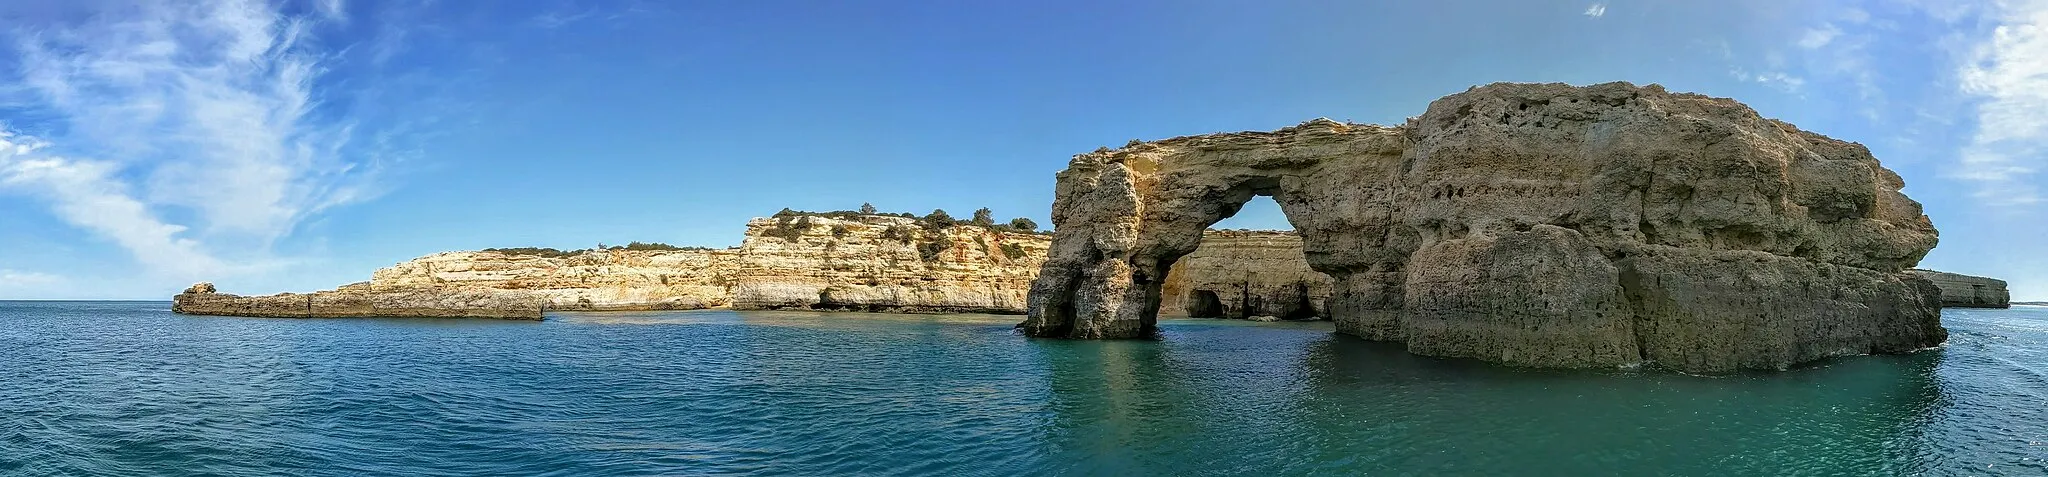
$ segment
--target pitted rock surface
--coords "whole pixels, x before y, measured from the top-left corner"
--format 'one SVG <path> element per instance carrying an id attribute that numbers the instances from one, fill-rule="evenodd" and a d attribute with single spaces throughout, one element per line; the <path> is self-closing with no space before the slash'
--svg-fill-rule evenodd
<path id="1" fill-rule="evenodd" d="M 1835 140 L 1760 115 L 1736 101 L 1619 82 L 1588 86 L 1499 83 L 1435 100 L 1423 115 L 1396 127 L 1357 125 L 1320 119 L 1276 131 L 1188 136 L 1077 155 L 1057 177 L 1053 246 L 1030 294 L 1024 332 L 1041 337 L 1132 338 L 1153 334 L 1164 276 L 1201 241 L 1203 230 L 1257 195 L 1273 196 L 1299 232 L 1308 265 L 1334 282 L 1327 308 L 1339 331 L 1375 340 L 1404 342 L 1414 353 L 1548 367 L 1615 367 L 1649 363 L 1693 373 L 1782 368 L 1831 356 L 1914 351 L 1946 340 L 1939 322 L 1940 293 L 1929 281 L 1903 272 L 1937 243 L 1937 233 L 1918 203 L 1902 195 L 1903 181 L 1857 144 Z"/>

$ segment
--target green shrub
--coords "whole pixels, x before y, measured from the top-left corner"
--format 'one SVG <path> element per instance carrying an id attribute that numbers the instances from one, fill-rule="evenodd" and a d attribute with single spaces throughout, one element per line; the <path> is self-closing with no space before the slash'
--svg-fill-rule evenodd
<path id="1" fill-rule="evenodd" d="M 762 232 L 762 236 L 779 238 L 788 242 L 797 242 L 802 235 L 804 226 L 803 224 L 797 223 L 797 219 L 792 219 L 788 217 L 778 218 L 775 225 L 768 227 Z"/>
<path id="2" fill-rule="evenodd" d="M 613 246 L 607 248 L 609 250 L 652 251 L 706 251 L 713 250 L 713 248 L 697 246 L 674 246 L 669 244 L 656 242 L 643 242 L 633 241 L 626 245 L 622 246 Z"/>
<path id="3" fill-rule="evenodd" d="M 1013 260 L 1025 257 L 1027 253 L 1021 245 L 1016 243 L 1007 243 L 1002 245 L 1001 249 L 1006 257 Z"/>
<path id="4" fill-rule="evenodd" d="M 1037 232 L 1038 228 L 1038 224 L 1029 218 L 1019 217 L 1011 220 L 1008 224 L 1009 228 L 1026 232 Z"/>
<path id="5" fill-rule="evenodd" d="M 948 247 L 947 243 L 943 241 L 932 241 L 920 243 L 918 247 L 921 259 L 927 262 L 937 261 Z"/>
<path id="6" fill-rule="evenodd" d="M 588 252 L 591 250 L 577 250 L 565 251 L 553 248 L 537 247 L 517 247 L 513 248 L 487 248 L 482 250 L 486 252 L 493 252 L 510 255 L 536 256 L 546 258 L 559 258 L 580 255 Z"/>
<path id="7" fill-rule="evenodd" d="M 915 229 L 911 227 L 899 225 L 895 225 L 887 228 L 879 235 L 885 239 L 890 239 L 897 240 L 904 243 L 909 243 L 915 239 Z"/>

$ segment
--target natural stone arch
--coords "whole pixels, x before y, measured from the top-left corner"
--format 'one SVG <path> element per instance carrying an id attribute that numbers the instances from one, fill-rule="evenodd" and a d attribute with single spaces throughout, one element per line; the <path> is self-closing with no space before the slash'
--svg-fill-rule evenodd
<path id="1" fill-rule="evenodd" d="M 1591 86 L 1495 84 L 1439 99 L 1423 115 L 1395 128 L 1317 120 L 1276 131 L 1180 137 L 1080 155 L 1057 178 L 1054 245 L 1029 297 L 1030 318 L 1019 327 L 1034 337 L 1133 338 L 1152 333 L 1160 300 L 1159 282 L 1177 259 L 1195 249 L 1203 230 L 1257 195 L 1272 195 L 1300 235 L 1307 262 L 1336 283 L 1327 307 L 1340 332 L 1374 340 L 1403 342 L 1418 354 L 1469 357 L 1522 365 L 1567 367 L 1622 366 L 1651 362 L 1691 371 L 1778 368 L 1827 356 L 1907 351 L 1941 343 L 1937 293 L 1926 280 L 1899 274 L 1935 245 L 1935 231 L 1916 203 L 1899 193 L 1904 183 L 1861 148 L 1766 119 L 1734 101 L 1618 83 Z"/>

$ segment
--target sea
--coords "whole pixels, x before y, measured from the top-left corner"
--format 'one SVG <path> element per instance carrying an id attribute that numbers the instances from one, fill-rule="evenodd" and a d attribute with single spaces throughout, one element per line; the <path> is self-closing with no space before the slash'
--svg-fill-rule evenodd
<path id="1" fill-rule="evenodd" d="M 1163 319 L 1159 340 L 1085 341 L 1024 338 L 1012 329 L 1019 316 L 725 311 L 552 314 L 540 322 L 463 319 L 272 319 L 175 315 L 165 302 L 0 302 L 0 476 L 740 475 L 2048 475 L 2048 307 L 1946 310 L 1947 345 L 1914 354 L 1846 357 L 1787 371 L 1710 377 L 1651 370 L 1540 371 L 1410 355 L 1399 346 L 1334 334 L 1330 323 Z"/>

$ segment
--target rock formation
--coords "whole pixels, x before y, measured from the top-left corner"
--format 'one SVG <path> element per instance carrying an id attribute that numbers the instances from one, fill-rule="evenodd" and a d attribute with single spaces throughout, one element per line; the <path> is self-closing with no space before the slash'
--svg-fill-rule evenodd
<path id="1" fill-rule="evenodd" d="M 1908 271 L 1915 275 L 1930 281 L 1940 289 L 1942 305 L 1946 307 L 1989 308 L 2009 308 L 2011 304 L 2006 282 L 1998 279 L 1927 270 L 1914 269 Z"/>
<path id="2" fill-rule="evenodd" d="M 732 250 L 596 250 L 560 257 L 490 251 L 446 252 L 425 256 L 375 271 L 367 286 L 378 292 L 403 292 L 411 290 L 496 290 L 521 292 L 540 300 L 552 310 L 620 311 L 698 309 L 728 305 L 729 263 L 736 252 Z"/>
<path id="3" fill-rule="evenodd" d="M 1292 232 L 1271 231 L 1210 230 L 1203 233 L 1200 246 L 1174 264 L 1162 285 L 1161 316 L 1240 318 L 1263 316 L 1291 319 L 1309 319 L 1329 316 L 1325 304 L 1333 289 L 1329 276 L 1311 269 L 1304 257 L 1300 237 Z"/>
<path id="4" fill-rule="evenodd" d="M 749 221 L 747 236 L 729 270 L 732 306 L 738 309 L 778 309 L 787 308 L 874 311 L 1021 313 L 1030 284 L 1042 262 L 1050 239 L 1043 235 L 972 226 L 931 227 L 909 218 L 870 215 L 851 220 L 814 216 L 778 217 Z"/>
<path id="5" fill-rule="evenodd" d="M 174 297 L 172 310 L 176 313 L 206 315 L 301 318 L 355 317 L 456 317 L 542 320 L 543 302 L 523 293 L 484 289 L 461 290 L 441 289 L 425 289 L 373 291 L 368 283 L 351 284 L 331 290 L 303 294 L 289 293 L 265 296 L 243 296 L 217 293 L 211 283 L 199 283 Z"/>
<path id="6" fill-rule="evenodd" d="M 1043 261 L 1050 238 L 1040 234 L 966 225 L 930 226 L 915 219 L 874 215 L 846 218 L 799 215 L 750 220 L 742 246 L 719 250 L 591 250 L 560 256 L 491 251 L 437 253 L 375 271 L 370 281 L 323 292 L 257 297 L 214 294 L 209 283 L 178 296 L 173 309 L 182 313 L 264 316 L 499 316 L 507 313 L 508 299 L 533 310 L 516 316 L 538 318 L 542 309 L 596 311 L 673 310 L 730 307 L 740 309 L 805 309 L 881 311 L 1022 313 L 1030 283 Z M 358 302 L 377 305 L 355 315 Z M 330 297 L 338 300 L 332 308 L 320 305 Z"/>
<path id="7" fill-rule="evenodd" d="M 1308 264 L 1334 282 L 1327 307 L 1340 332 L 1374 340 L 1403 342 L 1413 353 L 1547 367 L 1617 367 L 1648 363 L 1689 372 L 1777 369 L 1832 356 L 1912 351 L 1944 342 L 1937 287 L 1904 271 L 1936 244 L 1936 231 L 1916 203 L 1899 192 L 1904 182 L 1857 144 L 1838 141 L 1763 117 L 1736 101 L 1620 83 L 1579 87 L 1557 84 L 1493 84 L 1439 99 L 1421 116 L 1396 127 L 1345 124 L 1321 119 L 1276 131 L 1181 137 L 1077 155 L 1057 177 L 1053 247 L 1029 295 L 1029 318 L 1019 326 L 1032 337 L 1129 338 L 1151 335 L 1161 301 L 1161 281 L 1202 239 L 1202 231 L 1257 195 L 1273 196 L 1301 235 Z"/>

